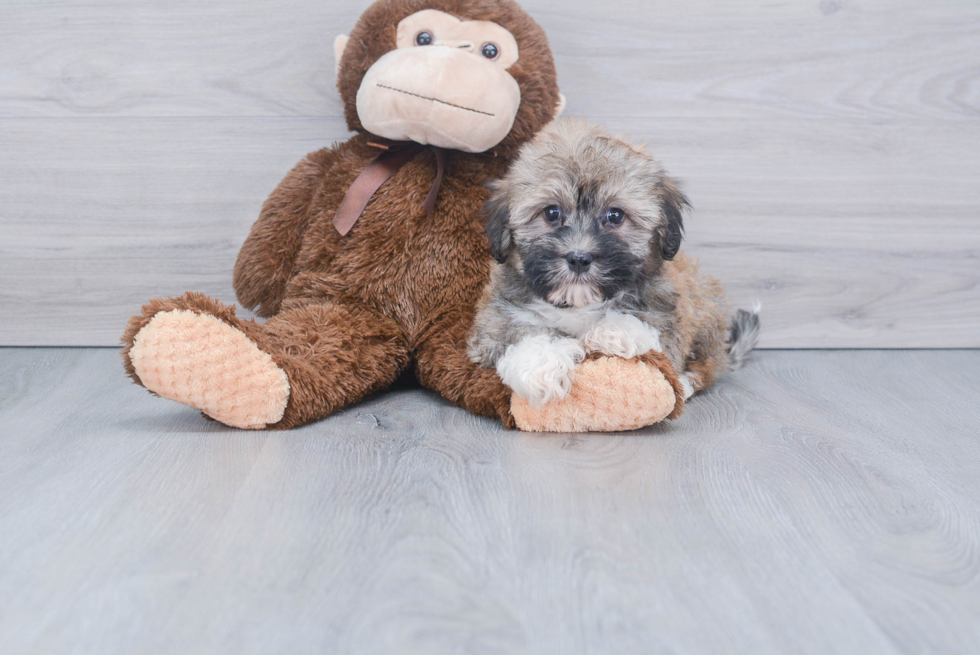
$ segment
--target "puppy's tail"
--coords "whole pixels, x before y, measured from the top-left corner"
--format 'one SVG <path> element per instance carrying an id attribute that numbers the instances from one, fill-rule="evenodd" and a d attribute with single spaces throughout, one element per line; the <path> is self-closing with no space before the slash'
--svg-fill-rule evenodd
<path id="1" fill-rule="evenodd" d="M 734 371 L 742 367 L 748 354 L 756 347 L 760 330 L 760 318 L 761 304 L 756 303 L 751 312 L 739 309 L 731 320 L 727 345 L 729 360 L 729 368 Z"/>

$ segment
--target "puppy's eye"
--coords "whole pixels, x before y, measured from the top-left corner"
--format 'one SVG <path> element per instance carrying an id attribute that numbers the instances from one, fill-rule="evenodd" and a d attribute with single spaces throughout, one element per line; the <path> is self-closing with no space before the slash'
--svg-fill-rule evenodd
<path id="1" fill-rule="evenodd" d="M 421 31 L 416 37 L 415 41 L 416 45 L 421 46 L 427 46 L 432 44 L 434 39 L 431 33 L 426 31 Z"/>
<path id="2" fill-rule="evenodd" d="M 562 220 L 562 210 L 557 206 L 553 205 L 545 208 L 543 212 L 544 217 L 549 223 L 556 224 L 560 223 Z"/>
<path id="3" fill-rule="evenodd" d="M 606 215 L 606 219 L 608 223 L 615 225 L 619 225 L 624 221 L 625 217 L 625 213 L 620 209 L 616 208 L 612 208 L 607 211 Z"/>
<path id="4" fill-rule="evenodd" d="M 482 55 L 488 59 L 493 60 L 497 58 L 499 54 L 499 50 L 498 46 L 492 43 L 487 43 L 482 46 L 481 51 Z"/>

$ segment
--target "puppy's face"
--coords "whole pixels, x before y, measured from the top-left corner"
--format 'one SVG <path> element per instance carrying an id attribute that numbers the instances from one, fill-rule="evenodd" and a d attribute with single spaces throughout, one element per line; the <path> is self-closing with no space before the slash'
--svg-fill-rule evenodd
<path id="1" fill-rule="evenodd" d="M 506 177 L 495 184 L 487 208 L 492 256 L 521 272 L 536 295 L 560 307 L 584 307 L 632 290 L 646 277 L 656 274 L 664 260 L 672 259 L 679 249 L 683 229 L 681 212 L 689 205 L 674 183 L 650 156 L 598 128 L 572 121 L 557 121 L 543 131 L 535 140 L 525 146 Z"/>

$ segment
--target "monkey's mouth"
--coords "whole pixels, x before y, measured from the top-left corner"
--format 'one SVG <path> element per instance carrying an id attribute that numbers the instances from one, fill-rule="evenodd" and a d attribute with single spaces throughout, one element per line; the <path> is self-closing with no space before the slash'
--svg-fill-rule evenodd
<path id="1" fill-rule="evenodd" d="M 463 106 L 432 97 L 430 97 L 407 91 L 383 84 L 378 83 L 375 85 L 379 88 L 407 95 L 420 99 L 444 105 L 458 109 L 486 116 L 495 118 L 495 114 Z"/>

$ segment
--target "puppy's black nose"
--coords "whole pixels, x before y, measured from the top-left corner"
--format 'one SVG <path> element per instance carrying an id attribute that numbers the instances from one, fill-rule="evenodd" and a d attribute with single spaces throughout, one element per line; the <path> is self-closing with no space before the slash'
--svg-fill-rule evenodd
<path id="1" fill-rule="evenodd" d="M 588 270 L 594 259 L 593 255 L 583 252 L 573 252 L 566 255 L 566 260 L 571 270 L 580 274 Z"/>

